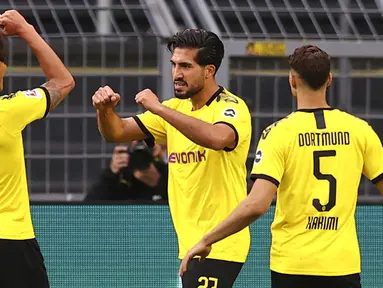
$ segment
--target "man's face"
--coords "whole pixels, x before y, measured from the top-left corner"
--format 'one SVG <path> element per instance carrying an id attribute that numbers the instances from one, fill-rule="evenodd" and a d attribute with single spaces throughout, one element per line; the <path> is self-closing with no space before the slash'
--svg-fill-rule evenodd
<path id="1" fill-rule="evenodd" d="M 0 93 L 3 89 L 3 81 L 7 68 L 7 66 L 2 62 L 0 62 Z"/>
<path id="2" fill-rule="evenodd" d="M 198 49 L 180 48 L 175 48 L 171 59 L 172 67 L 172 73 L 174 84 L 175 97 L 182 99 L 186 99 L 190 98 L 199 92 L 204 88 L 205 78 L 205 68 L 196 63 L 195 59 L 197 54 Z"/>

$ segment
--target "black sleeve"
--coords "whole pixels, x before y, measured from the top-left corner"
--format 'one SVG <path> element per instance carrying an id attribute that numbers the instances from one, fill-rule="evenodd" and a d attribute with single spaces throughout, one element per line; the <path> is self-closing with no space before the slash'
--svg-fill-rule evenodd
<path id="1" fill-rule="evenodd" d="M 154 137 L 142 122 L 137 116 L 134 116 L 133 118 L 142 131 L 146 136 L 145 142 L 149 148 L 153 148 L 155 144 L 155 139 Z"/>
<path id="2" fill-rule="evenodd" d="M 44 87 L 42 86 L 38 87 L 43 90 L 45 94 L 46 98 L 46 110 L 43 117 L 42 118 L 42 119 L 46 118 L 46 117 L 48 114 L 50 109 L 51 101 L 50 95 L 49 91 Z"/>
<path id="3" fill-rule="evenodd" d="M 232 148 L 225 147 L 223 150 L 229 152 L 233 151 L 237 147 L 239 140 L 239 135 L 237 130 L 234 126 L 233 124 L 223 121 L 220 121 L 215 123 L 214 124 L 214 125 L 219 124 L 224 124 L 228 126 L 234 131 L 235 135 L 235 146 Z"/>

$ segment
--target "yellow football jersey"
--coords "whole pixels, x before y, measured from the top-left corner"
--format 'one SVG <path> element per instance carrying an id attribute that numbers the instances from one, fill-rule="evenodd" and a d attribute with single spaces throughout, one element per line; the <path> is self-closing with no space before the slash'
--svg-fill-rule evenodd
<path id="1" fill-rule="evenodd" d="M 299 110 L 264 130 L 257 149 L 252 172 L 252 179 L 263 178 L 271 181 L 278 185 L 276 209 L 272 230 L 272 243 L 270 255 L 270 269 L 276 272 L 288 274 L 339 276 L 361 272 L 360 254 L 354 217 L 358 195 L 358 188 L 362 173 L 374 183 L 383 178 L 383 152 L 380 140 L 368 123 L 345 112 L 330 108 L 326 109 Z"/>
<path id="2" fill-rule="evenodd" d="M 247 194 L 245 162 L 247 158 L 251 137 L 251 117 L 247 106 L 243 100 L 221 87 L 201 109 L 192 112 L 192 101 L 174 98 L 164 102 L 165 105 L 182 113 L 199 119 L 212 124 L 219 123 L 225 123 L 234 129 L 237 139 L 237 146 L 233 149 L 226 149 L 218 151 L 202 147 L 194 143 L 160 117 L 148 112 L 142 114 L 135 118 L 138 124 L 148 137 L 148 141 L 167 142 L 169 170 L 169 182 L 168 187 L 169 205 L 179 244 L 179 257 L 183 258 L 188 250 L 193 246 L 208 232 L 225 219 L 240 202 L 246 198 Z M 249 229 L 245 229 L 214 245 L 209 258 L 239 262 L 244 262 L 248 254 L 250 243 L 250 236 Z"/>
<path id="3" fill-rule="evenodd" d="M 37 88 L 33 90 L 23 91 L 7 95 L 0 96 L 0 157 L 1 161 L 0 170 L 0 239 L 11 239 L 20 240 L 31 239 L 35 237 L 31 219 L 24 154 L 22 131 L 26 125 L 47 115 L 49 107 L 49 99 L 48 91 L 44 88 Z"/>

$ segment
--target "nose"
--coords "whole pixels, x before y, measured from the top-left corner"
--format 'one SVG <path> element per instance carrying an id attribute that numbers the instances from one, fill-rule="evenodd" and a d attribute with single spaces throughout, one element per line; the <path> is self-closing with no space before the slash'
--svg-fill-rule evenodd
<path id="1" fill-rule="evenodd" d="M 181 69 L 180 68 L 180 67 L 175 66 L 173 69 L 173 80 L 179 79 L 183 79 L 183 75 L 184 76 Z"/>

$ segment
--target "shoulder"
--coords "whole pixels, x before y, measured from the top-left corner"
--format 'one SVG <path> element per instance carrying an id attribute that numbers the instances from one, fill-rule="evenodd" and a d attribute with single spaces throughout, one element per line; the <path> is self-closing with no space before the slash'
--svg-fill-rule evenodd
<path id="1" fill-rule="evenodd" d="M 371 125 L 365 120 L 356 116 L 341 110 L 337 110 L 337 117 L 339 122 L 347 124 L 349 129 L 358 132 L 354 130 L 358 130 L 361 132 L 365 132 L 367 128 L 368 129 L 372 129 Z"/>
<path id="2" fill-rule="evenodd" d="M 217 96 L 217 97 L 214 102 L 215 109 L 221 111 L 222 111 L 223 115 L 226 116 L 235 118 L 239 116 L 240 117 L 250 118 L 250 112 L 247 105 L 243 99 L 236 95 L 225 89 Z"/>
<path id="3" fill-rule="evenodd" d="M 275 138 L 275 137 L 279 138 L 282 134 L 285 135 L 292 135 L 291 131 L 294 126 L 295 115 L 296 114 L 292 113 L 285 117 L 273 123 L 265 128 L 262 132 L 261 136 L 261 140 L 265 140 L 267 138 Z"/>
<path id="4" fill-rule="evenodd" d="M 9 93 L 11 94 L 1 95 L 0 96 L 0 101 L 9 100 L 10 100 L 16 97 L 17 93 Z"/>
<path id="5" fill-rule="evenodd" d="M 23 96 L 23 94 L 21 91 L 17 91 L 19 92 L 11 93 L 3 95 L 0 96 L 0 102 L 3 108 L 4 107 L 11 107 L 15 105 L 19 102 L 21 102 L 17 100 Z"/>
<path id="6" fill-rule="evenodd" d="M 243 106 L 247 107 L 247 106 L 244 100 L 240 97 L 234 94 L 228 90 L 224 88 L 221 93 L 217 96 L 216 101 L 216 102 L 220 103 L 224 105 L 225 103 L 230 105 L 231 104 L 235 104 L 239 106 Z"/>
<path id="7" fill-rule="evenodd" d="M 173 97 L 175 98 L 171 98 L 163 101 L 163 102 L 161 103 L 167 107 L 174 109 L 175 109 L 183 103 L 182 101 L 186 101 L 181 99 L 180 99 Z"/>
<path id="8" fill-rule="evenodd" d="M 46 94 L 44 89 L 40 88 L 35 88 L 35 89 L 20 91 L 14 92 L 16 93 L 11 93 L 4 95 L 0 96 L 0 101 L 5 100 L 12 100 L 20 98 L 35 98 L 40 99 L 44 97 L 45 95 Z"/>

